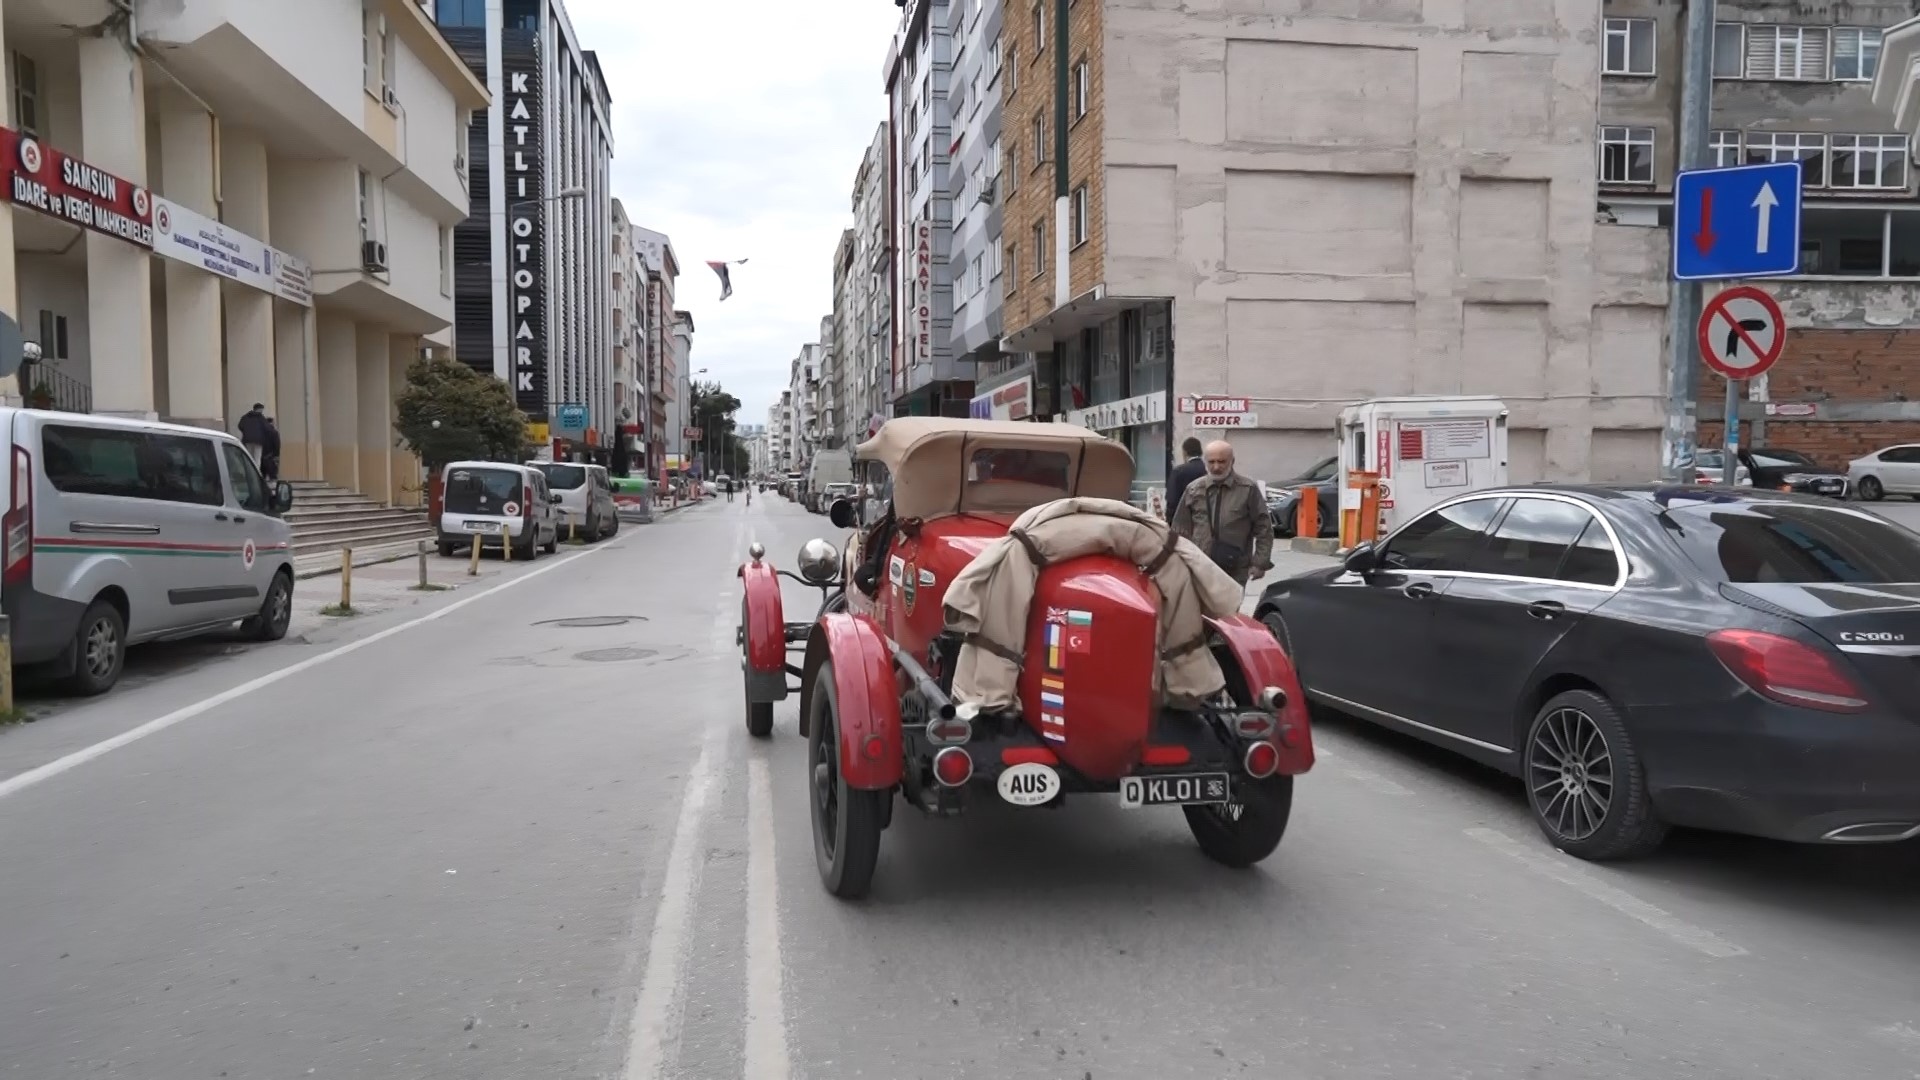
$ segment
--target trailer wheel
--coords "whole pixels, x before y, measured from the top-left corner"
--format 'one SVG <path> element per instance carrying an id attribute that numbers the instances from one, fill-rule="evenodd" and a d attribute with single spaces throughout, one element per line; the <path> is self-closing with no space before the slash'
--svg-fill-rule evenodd
<path id="1" fill-rule="evenodd" d="M 827 891 L 842 899 L 859 899 L 868 893 L 876 866 L 880 839 L 891 793 L 849 788 L 838 764 L 838 708 L 831 660 L 818 667 L 810 701 L 809 766 L 810 814 L 818 872 Z"/>
<path id="2" fill-rule="evenodd" d="M 1233 802 L 1224 804 L 1187 806 L 1183 809 L 1188 825 L 1203 853 L 1215 861 L 1232 868 L 1247 868 L 1267 858 L 1279 845 L 1289 822 L 1293 791 L 1293 777 L 1274 776 L 1260 780 L 1238 779 Z"/>

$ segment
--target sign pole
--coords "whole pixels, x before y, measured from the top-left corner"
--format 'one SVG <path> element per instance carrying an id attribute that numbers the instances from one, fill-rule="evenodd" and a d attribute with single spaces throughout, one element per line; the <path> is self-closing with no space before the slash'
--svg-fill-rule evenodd
<path id="1" fill-rule="evenodd" d="M 1735 484 L 1738 465 L 1739 423 L 1738 407 L 1741 390 L 1746 380 L 1727 378 L 1726 383 L 1724 407 L 1724 452 L 1723 483 L 1730 488 Z"/>
<path id="2" fill-rule="evenodd" d="M 1692 332 L 1701 315 L 1702 293 L 1699 281 L 1675 280 L 1671 282 L 1668 309 L 1668 375 L 1666 419 L 1662 451 L 1663 476 L 1671 483 L 1690 483 L 1694 479 L 1699 361 L 1695 351 Z M 1678 137 L 1678 163 L 1681 170 L 1705 168 L 1709 163 L 1715 0 L 1686 0 L 1684 32 L 1684 56 Z M 1677 214 L 1674 229 L 1679 231 Z"/>

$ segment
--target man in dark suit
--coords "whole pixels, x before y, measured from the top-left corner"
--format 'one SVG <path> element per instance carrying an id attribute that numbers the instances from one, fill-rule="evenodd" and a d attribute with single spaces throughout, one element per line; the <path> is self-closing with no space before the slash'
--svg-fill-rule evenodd
<path id="1" fill-rule="evenodd" d="M 1166 512 L 1170 521 L 1175 510 L 1179 507 L 1186 488 L 1195 480 L 1206 473 L 1202 443 L 1195 437 L 1188 437 L 1183 443 L 1181 448 L 1186 460 L 1173 469 L 1170 476 Z"/>

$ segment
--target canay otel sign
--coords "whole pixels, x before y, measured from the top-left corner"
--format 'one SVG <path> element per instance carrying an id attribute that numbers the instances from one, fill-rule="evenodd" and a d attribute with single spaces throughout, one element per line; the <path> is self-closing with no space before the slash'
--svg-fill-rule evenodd
<path id="1" fill-rule="evenodd" d="M 5 161 L 8 197 L 12 203 L 142 247 L 153 247 L 152 198 L 146 189 L 41 143 L 37 138 L 0 127 L 0 159 Z"/>

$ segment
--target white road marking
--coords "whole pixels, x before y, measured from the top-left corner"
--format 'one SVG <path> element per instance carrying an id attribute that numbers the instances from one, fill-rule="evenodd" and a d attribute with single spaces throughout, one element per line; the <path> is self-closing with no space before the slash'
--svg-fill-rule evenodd
<path id="1" fill-rule="evenodd" d="M 1748 950 L 1616 887 L 1569 863 L 1563 858 L 1526 845 L 1495 829 L 1479 827 L 1465 830 L 1467 836 L 1514 859 L 1533 872 L 1568 886 L 1696 951 L 1717 958 L 1729 958 L 1748 955 Z"/>
<path id="2" fill-rule="evenodd" d="M 545 565 L 452 602 L 422 616 L 347 643 L 183 707 L 144 724 L 40 766 L 0 781 L 0 798 L 10 796 L 116 750 L 288 678 L 418 627 L 448 616 L 465 607 L 563 567 L 575 561 L 618 546 L 622 541 L 616 538 Z"/>
<path id="3" fill-rule="evenodd" d="M 624 1076 L 630 1080 L 653 1080 L 666 1075 L 666 1049 L 683 1013 L 684 1005 L 680 1000 L 684 982 L 685 952 L 697 879 L 696 850 L 710 793 L 716 781 L 710 738 L 705 743 L 691 771 L 681 799 L 681 808 L 657 901 L 654 923 L 648 942 L 646 964 L 630 1028 Z"/>
<path id="4" fill-rule="evenodd" d="M 764 756 L 756 755 L 749 762 L 746 971 L 747 982 L 744 1075 L 755 1080 L 786 1080 L 791 1073 L 784 1007 L 783 966 L 778 918 L 777 882 L 769 768 Z"/>

